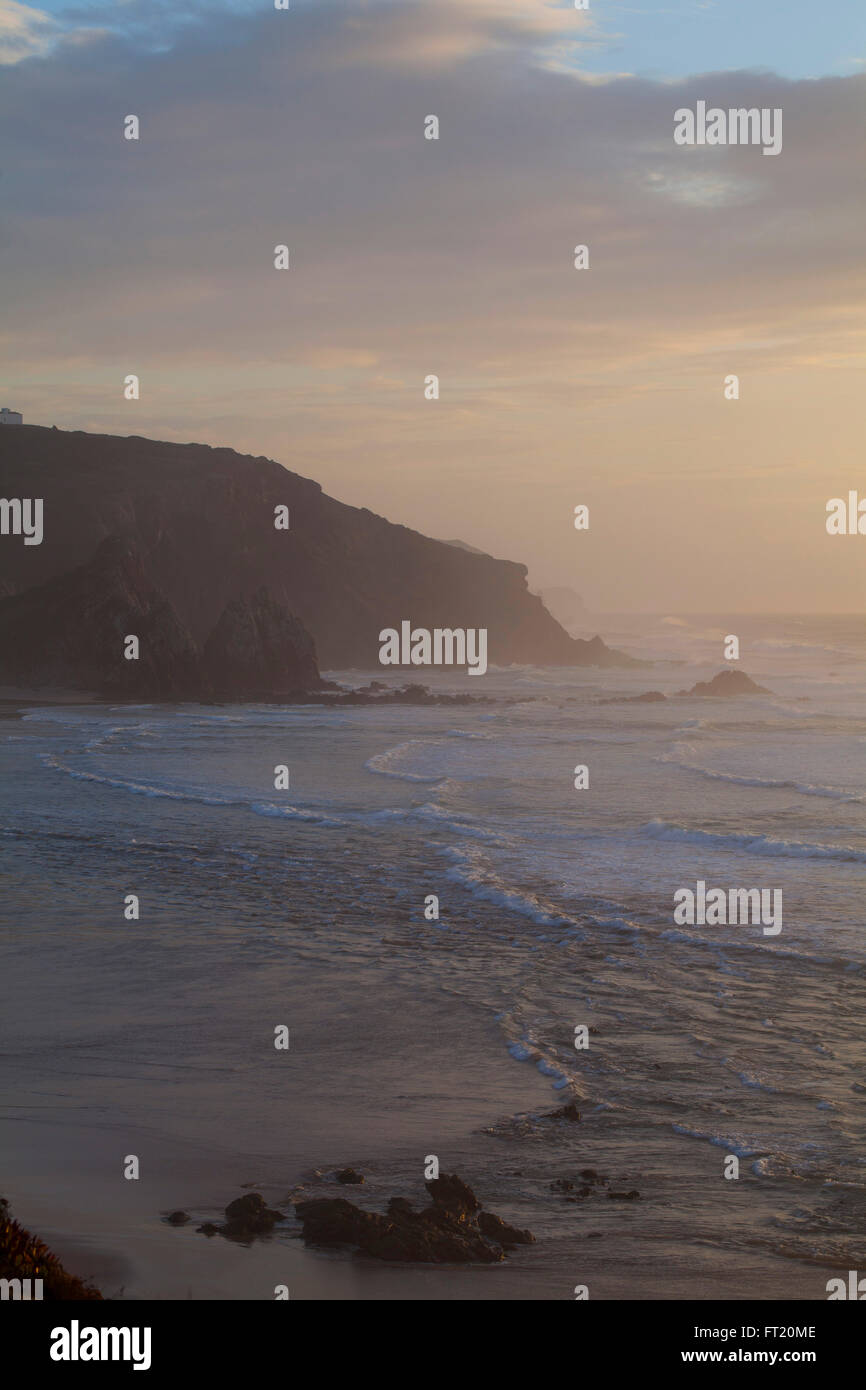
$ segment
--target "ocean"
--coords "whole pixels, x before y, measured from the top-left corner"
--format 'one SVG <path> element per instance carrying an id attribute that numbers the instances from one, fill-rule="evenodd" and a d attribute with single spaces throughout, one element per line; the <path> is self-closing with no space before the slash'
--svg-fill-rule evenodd
<path id="1" fill-rule="evenodd" d="M 129 1298 L 271 1298 L 273 1281 L 288 1282 L 292 1298 L 570 1299 L 581 1284 L 596 1298 L 823 1298 L 831 1275 L 866 1265 L 866 1161 L 862 1048 L 866 858 L 866 631 L 860 617 L 606 616 L 598 621 L 605 640 L 655 664 L 631 670 L 493 668 L 482 678 L 434 673 L 432 688 L 486 697 L 473 705 L 353 707 L 31 705 L 1 723 L 0 837 L 6 923 L 0 944 L 5 993 L 2 1099 L 4 1183 L 14 1213 L 106 1292 Z M 468 1180 L 486 1206 L 537 1236 L 494 1268 L 399 1268 L 303 1249 L 293 1223 L 246 1249 L 195 1231 L 252 1186 L 274 1204 L 334 1189 L 329 1174 L 350 1163 L 367 1176 L 349 1195 L 380 1210 L 395 1193 L 421 1202 L 428 1158 Z M 673 894 L 701 880 L 710 888 L 781 890 L 783 929 L 771 937 L 758 924 L 676 925 Z M 741 668 L 772 693 L 722 699 L 673 695 L 720 671 L 726 633 L 739 635 Z M 161 1218 L 179 1206 L 196 1220 L 175 1230 Z M 618 700 L 650 689 L 671 697 L 654 704 Z M 289 767 L 290 789 L 274 790 L 276 766 Z M 580 1121 L 549 1114 L 574 1099 Z M 139 920 L 124 917 L 127 895 L 139 897 Z M 128 1155 L 140 1160 L 138 1181 L 123 1177 Z M 289 1050 L 274 1049 L 277 1027 L 289 1028 Z M 588 768 L 589 787 L 575 789 L 575 767 Z M 395 686 L 415 675 L 369 673 Z M 353 686 L 370 676 L 327 672 Z"/>

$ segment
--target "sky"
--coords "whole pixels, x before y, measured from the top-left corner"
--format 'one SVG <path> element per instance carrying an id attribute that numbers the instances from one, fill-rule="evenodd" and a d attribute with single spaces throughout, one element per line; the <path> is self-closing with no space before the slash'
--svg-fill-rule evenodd
<path id="1" fill-rule="evenodd" d="M 264 1 L 26 5 L 0 0 L 0 401 L 36 424 L 224 445 L 275 458 L 336 496 L 438 537 L 455 538 L 528 565 L 531 588 L 573 587 L 591 611 L 863 612 L 866 605 L 866 537 L 827 536 L 826 501 L 866 487 L 863 448 L 864 7 L 860 2 L 592 3 L 588 11 L 540 0 L 293 0 L 287 13 Z M 783 151 L 766 158 L 759 147 L 676 145 L 673 112 L 697 103 L 783 111 Z M 140 140 L 122 139 L 126 114 L 140 116 Z M 123 379 L 138 374 L 141 399 L 124 401 Z M 290 246 L 290 270 L 273 268 L 277 244 Z M 574 269 L 575 245 L 589 246 L 589 269 Z M 589 530 L 572 525 L 577 504 L 589 506 Z M 439 116 L 439 140 L 423 138 L 427 115 Z M 724 398 L 728 375 L 739 376 L 739 400 Z M 429 375 L 439 376 L 439 400 L 423 396 Z"/>

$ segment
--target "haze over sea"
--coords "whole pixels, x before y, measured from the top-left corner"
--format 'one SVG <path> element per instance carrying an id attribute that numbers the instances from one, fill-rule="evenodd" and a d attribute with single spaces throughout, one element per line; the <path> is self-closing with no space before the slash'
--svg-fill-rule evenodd
<path id="1" fill-rule="evenodd" d="M 859 617 L 606 616 L 605 640 L 657 663 L 639 670 L 491 669 L 483 680 L 421 671 L 420 680 L 489 700 L 456 707 L 42 706 L 4 722 L 0 834 L 12 927 L 1 946 L 8 1001 L 2 1105 L 7 1191 L 17 1215 L 86 1273 L 132 1297 L 270 1297 L 278 1279 L 297 1297 L 569 1298 L 579 1282 L 595 1297 L 824 1297 L 828 1277 L 866 1263 L 863 1077 L 854 1067 L 866 961 L 862 916 L 866 866 L 866 633 Z M 420 1199 L 425 1155 L 467 1179 L 485 1203 L 538 1239 L 497 1268 L 399 1269 L 301 1250 L 289 1227 L 250 1250 L 162 1224 L 159 1214 L 178 1206 L 209 1220 L 248 1183 L 279 1205 L 297 1185 L 349 1163 L 368 1175 L 359 1199 L 381 1205 L 396 1191 Z M 782 889 L 783 932 L 767 938 L 758 926 L 674 927 L 673 893 L 701 879 L 710 887 Z M 771 695 L 636 704 L 599 702 L 656 688 L 670 695 L 718 672 L 726 633 L 739 635 L 742 667 Z M 550 1185 L 591 1167 L 641 1200 L 572 1199 Z M 545 1115 L 574 1096 L 582 1116 L 578 1124 Z M 141 1182 L 123 1181 L 123 1157 L 140 1155 Z M 274 765 L 289 764 L 291 790 L 274 792 Z M 140 921 L 123 920 L 126 894 L 140 896 Z M 274 1028 L 289 1026 L 291 1050 L 275 1052 Z M 727 1154 L 740 1156 L 740 1180 L 723 1179 Z M 426 895 L 440 897 L 440 921 L 424 920 Z M 591 1027 L 588 1051 L 572 1046 L 577 1024 Z M 590 789 L 574 790 L 575 765 L 589 766 Z M 395 686 L 420 673 L 372 672 Z M 326 674 L 359 685 L 359 673 Z"/>

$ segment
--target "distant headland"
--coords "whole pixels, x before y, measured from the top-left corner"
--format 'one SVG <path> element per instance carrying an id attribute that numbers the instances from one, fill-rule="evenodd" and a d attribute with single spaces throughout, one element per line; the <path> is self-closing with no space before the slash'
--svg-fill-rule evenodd
<path id="1" fill-rule="evenodd" d="M 320 688 L 319 668 L 375 670 L 382 628 L 397 627 L 408 612 L 421 629 L 487 629 L 490 664 L 626 667 L 645 664 L 606 646 L 601 637 L 572 638 L 528 588 L 526 566 L 431 538 L 323 494 L 320 485 L 271 460 L 220 448 L 20 424 L 0 432 L 0 479 L 4 525 L 0 543 L 0 654 L 6 685 L 48 690 L 67 689 L 151 699 L 279 697 Z M 43 538 L 26 546 L 14 523 L 39 499 Z M 138 659 L 123 662 L 122 644 L 129 634 L 138 638 Z"/>

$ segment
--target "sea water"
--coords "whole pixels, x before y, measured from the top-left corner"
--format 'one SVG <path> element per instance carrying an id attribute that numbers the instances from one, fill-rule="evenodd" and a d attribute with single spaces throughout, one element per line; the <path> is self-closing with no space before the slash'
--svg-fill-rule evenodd
<path id="1" fill-rule="evenodd" d="M 655 663 L 635 670 L 489 669 L 482 682 L 446 673 L 432 687 L 485 698 L 459 706 L 39 706 L 2 722 L 3 973 L 7 988 L 3 1098 L 10 1195 L 39 1218 L 45 1191 L 63 1194 L 48 1214 L 55 1237 L 107 1245 L 127 1260 L 130 1295 L 183 1296 L 172 1270 L 183 1251 L 185 1280 L 217 1297 L 251 1297 L 247 1270 L 207 1251 L 206 1237 L 160 1225 L 160 1210 L 182 1204 L 209 1220 L 248 1182 L 277 1202 L 345 1162 L 365 1167 L 363 1199 L 380 1206 L 396 1192 L 422 1202 L 426 1156 L 467 1178 L 488 1207 L 533 1230 L 539 1242 L 509 1259 L 509 1272 L 401 1272 L 398 1292 L 372 1270 L 346 1288 L 344 1262 L 320 1255 L 295 1273 L 300 1297 L 567 1297 L 579 1281 L 596 1297 L 822 1297 L 832 1271 L 866 1263 L 862 1037 L 866 860 L 866 634 L 857 618 L 738 618 L 743 668 L 771 694 L 710 699 L 673 694 L 717 672 L 730 619 L 609 617 L 605 639 Z M 699 880 L 723 888 L 781 890 L 784 930 L 771 938 L 757 925 L 675 926 L 674 892 Z M 591 1167 L 641 1200 L 569 1199 L 555 1184 Z M 122 1176 L 122 1158 L 140 1151 L 143 1179 L 133 1197 Z M 574 1124 L 548 1113 L 574 1098 L 583 1118 Z M 652 688 L 670 697 L 651 704 L 617 700 Z M 289 766 L 289 790 L 274 791 L 274 767 Z M 273 1049 L 277 1026 L 289 1027 L 289 1052 Z M 127 895 L 139 897 L 139 920 L 124 918 Z M 574 788 L 576 766 L 588 767 L 589 787 Z M 739 1161 L 739 1179 L 723 1176 L 730 1155 Z M 589 1047 L 574 1048 L 579 1026 L 589 1029 Z"/>

